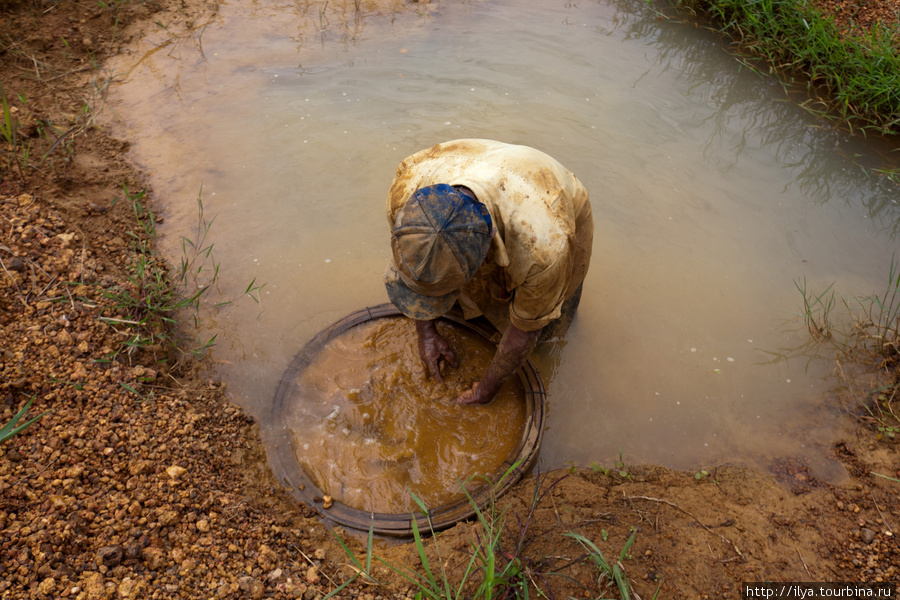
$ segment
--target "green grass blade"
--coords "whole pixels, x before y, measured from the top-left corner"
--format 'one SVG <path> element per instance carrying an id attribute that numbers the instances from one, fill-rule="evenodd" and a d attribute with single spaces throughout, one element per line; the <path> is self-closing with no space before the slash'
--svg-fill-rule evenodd
<path id="1" fill-rule="evenodd" d="M 900 479 L 895 478 L 878 473 L 874 472 L 871 472 L 871 474 L 894 482 L 900 483 Z"/>
<path id="2" fill-rule="evenodd" d="M 2 104 L 3 120 L 2 134 L 7 143 L 15 149 L 17 140 L 16 129 L 17 123 L 12 117 L 10 107 L 1 82 L 0 85 L 0 104 Z"/>
<path id="3" fill-rule="evenodd" d="M 623 569 L 620 564 L 615 564 L 613 567 L 613 578 L 618 588 L 622 598 L 622 600 L 630 600 L 631 598 L 630 587 L 628 583 Z"/>
<path id="4" fill-rule="evenodd" d="M 442 588 L 437 582 L 432 572 L 430 564 L 427 557 L 415 515 L 412 516 L 413 527 L 412 527 L 415 545 L 421 563 L 426 573 L 426 580 L 429 584 L 432 590 L 438 591 Z M 417 503 L 424 508 L 424 506 L 414 494 L 413 496 Z M 448 594 L 449 597 L 449 589 Z"/>
<path id="5" fill-rule="evenodd" d="M 35 422 L 51 411 L 46 411 L 33 418 L 21 425 L 17 426 L 18 421 L 27 413 L 34 400 L 32 396 L 17 414 L 13 416 L 11 420 L 0 429 L 0 443 L 22 432 Z"/>
<path id="6" fill-rule="evenodd" d="M 635 539 L 637 531 L 633 531 L 623 547 L 622 551 L 620 552 L 619 559 L 620 563 L 627 555 Z"/>
<path id="7" fill-rule="evenodd" d="M 571 538 L 575 540 L 587 550 L 592 561 L 602 570 L 604 574 L 612 576 L 612 568 L 600 549 L 590 540 L 582 535 L 572 532 L 568 532 L 562 535 Z"/>
<path id="8" fill-rule="evenodd" d="M 377 556 L 373 557 L 395 573 L 418 588 L 419 592 L 416 596 L 424 595 L 434 600 L 441 600 L 440 594 L 435 593 L 434 589 L 430 587 L 430 582 L 420 574 L 408 567 L 402 565 L 398 566 L 392 564 Z"/>

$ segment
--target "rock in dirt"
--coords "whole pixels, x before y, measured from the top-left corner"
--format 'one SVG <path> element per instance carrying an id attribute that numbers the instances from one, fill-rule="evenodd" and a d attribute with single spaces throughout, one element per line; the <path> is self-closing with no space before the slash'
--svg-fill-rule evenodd
<path id="1" fill-rule="evenodd" d="M 97 553 L 97 562 L 102 565 L 110 568 L 120 564 L 124 555 L 124 548 L 120 545 L 112 545 L 100 548 Z"/>
<path id="2" fill-rule="evenodd" d="M 169 477 L 174 480 L 180 478 L 188 472 L 184 467 L 173 465 L 166 469 L 166 472 Z"/>

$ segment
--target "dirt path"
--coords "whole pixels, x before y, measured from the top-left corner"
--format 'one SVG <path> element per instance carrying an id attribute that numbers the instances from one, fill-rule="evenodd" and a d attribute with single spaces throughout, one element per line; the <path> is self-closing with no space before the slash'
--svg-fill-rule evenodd
<path id="1" fill-rule="evenodd" d="M 23 0 L 0 7 L 0 79 L 19 128 L 17 145 L 4 144 L 0 190 L 0 427 L 30 398 L 35 398 L 30 415 L 51 411 L 26 432 L 0 444 L 0 598 L 319 598 L 354 574 L 343 551 L 311 509 L 294 504 L 268 472 L 254 425 L 228 401 L 224 386 L 156 343 L 108 358 L 131 337 L 123 322 L 134 317 L 113 297 L 138 292 L 130 267 L 138 257 L 132 233 L 140 232 L 123 189 L 142 189 L 142 175 L 126 161 L 127 141 L 114 140 L 93 126 L 92 115 L 102 108 L 104 83 L 93 66 L 130 43 L 131 25 L 140 22 L 187 29 L 215 8 L 215 2 L 184 0 L 108 3 L 100 9 L 95 1 L 56 3 Z M 557 472 L 524 479 L 504 500 L 507 526 L 499 561 L 515 558 L 534 588 L 556 598 L 613 595 L 598 584 L 597 569 L 580 559 L 584 552 L 566 532 L 579 532 L 597 544 L 607 557 L 617 557 L 632 532 L 636 540 L 622 563 L 637 595 L 649 599 L 660 586 L 660 598 L 738 598 L 743 581 L 886 581 L 900 579 L 900 556 L 894 534 L 900 526 L 899 483 L 871 474 L 900 475 L 896 447 L 860 425 L 856 436 L 833 447 L 851 477 L 837 488 L 815 480 L 802 462 L 785 459 L 765 474 L 725 465 L 699 476 L 651 466 L 623 465 L 595 471 Z M 473 524 L 462 524 L 439 536 L 439 550 L 429 545 L 431 559 L 458 578 L 481 532 Z M 381 565 L 373 573 L 383 586 L 352 584 L 341 595 L 367 599 L 412 597 L 415 590 Z M 379 545 L 378 553 L 394 563 L 420 564 L 413 545 Z"/>

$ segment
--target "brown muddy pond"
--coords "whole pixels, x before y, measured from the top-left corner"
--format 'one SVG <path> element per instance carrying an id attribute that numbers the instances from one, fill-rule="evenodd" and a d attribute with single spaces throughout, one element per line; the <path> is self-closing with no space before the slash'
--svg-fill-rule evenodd
<path id="1" fill-rule="evenodd" d="M 780 84 L 744 67 L 712 33 L 658 15 L 670 3 L 638 0 L 504 0 L 418 3 L 231 0 L 188 30 L 169 24 L 136 39 L 110 69 L 118 75 L 105 114 L 114 130 L 131 141 L 130 157 L 145 168 L 163 216 L 161 246 L 175 265 L 181 260 L 183 236 L 196 238 L 199 196 L 207 218 L 215 218 L 208 237 L 219 265 L 219 280 L 202 316 L 202 337 L 217 335 L 211 361 L 237 402 L 259 421 L 264 436 L 281 437 L 286 425 L 269 416 L 274 391 L 291 360 L 321 330 L 351 312 L 388 301 L 381 277 L 391 253 L 384 203 L 396 166 L 408 155 L 438 142 L 470 136 L 531 145 L 553 156 L 579 177 L 590 194 L 595 222 L 593 257 L 578 315 L 565 338 L 539 345 L 533 356 L 546 386 L 548 409 L 539 462 L 541 468 L 642 461 L 688 470 L 728 462 L 765 468 L 787 456 L 807 463 L 816 478 L 837 482 L 844 474 L 832 455 L 832 443 L 843 435 L 839 379 L 830 356 L 809 352 L 798 282 L 817 294 L 832 285 L 839 296 L 882 294 L 900 229 L 900 188 L 873 170 L 896 167 L 891 149 L 841 131 L 798 106 Z M 314 416 L 339 440 L 350 405 L 330 418 L 335 403 L 323 402 Z M 261 286 L 257 302 L 243 296 L 250 283 Z M 481 436 L 471 436 L 462 452 L 475 452 Z"/>

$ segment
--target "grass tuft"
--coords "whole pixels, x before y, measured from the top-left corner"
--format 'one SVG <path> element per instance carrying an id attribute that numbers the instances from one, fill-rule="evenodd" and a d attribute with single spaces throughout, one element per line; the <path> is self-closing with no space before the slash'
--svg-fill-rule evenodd
<path id="1" fill-rule="evenodd" d="M 0 82 L 0 110 L 2 110 L 2 118 L 0 118 L 0 135 L 8 148 L 7 164 L 6 169 L 11 171 L 14 166 L 22 185 L 27 184 L 28 178 L 26 172 L 28 168 L 31 149 L 30 143 L 22 140 L 19 134 L 20 122 L 14 115 L 15 110 L 9 102 L 2 84 Z"/>
<path id="2" fill-rule="evenodd" d="M 623 560 L 630 557 L 629 552 L 637 533 L 634 529 L 623 547 L 616 562 L 609 562 L 601 551 L 591 540 L 580 534 L 573 532 L 569 532 L 564 535 L 573 539 L 581 545 L 588 552 L 587 559 L 594 564 L 598 571 L 598 584 L 601 589 L 606 588 L 610 582 L 614 583 L 620 595 L 623 600 L 629 600 L 633 597 L 631 587 L 627 580 Z"/>
<path id="3" fill-rule="evenodd" d="M 824 116 L 834 115 L 847 126 L 888 135 L 900 133 L 900 25 L 876 23 L 871 30 L 840 31 L 832 18 L 805 0 L 675 0 L 676 7 L 705 17 L 716 31 L 731 36 L 741 50 L 763 60 L 769 73 L 775 74 L 788 84 L 804 83 L 809 91 L 826 110 L 816 112 Z M 810 109 L 814 102 L 804 104 Z"/>
<path id="4" fill-rule="evenodd" d="M 794 282 L 802 297 L 804 319 L 814 343 L 829 348 L 834 354 L 838 370 L 852 390 L 852 385 L 842 365 L 854 364 L 869 372 L 875 371 L 884 383 L 866 392 L 860 402 L 879 439 L 893 440 L 900 431 L 900 417 L 897 404 L 900 400 L 900 263 L 892 256 L 886 286 L 881 294 L 840 299 L 841 313 L 835 314 L 838 304 L 832 283 L 822 293 L 813 293 L 807 287 L 805 280 Z"/>
<path id="5" fill-rule="evenodd" d="M 179 266 L 170 272 L 166 263 L 156 252 L 156 218 L 151 208 L 146 204 L 144 191 L 132 193 L 123 185 L 124 199 L 131 207 L 138 229 L 130 232 L 131 261 L 127 268 L 126 284 L 104 291 L 105 296 L 112 301 L 112 305 L 100 319 L 119 330 L 125 339 L 121 345 L 107 360 L 112 360 L 125 357 L 129 359 L 140 350 L 153 352 L 158 362 L 174 361 L 173 367 L 179 365 L 186 356 L 201 359 L 215 343 L 216 334 L 205 340 L 198 336 L 196 343 L 186 345 L 174 337 L 177 327 L 177 316 L 186 310 L 192 316 L 195 327 L 199 326 L 201 302 L 218 279 L 220 267 L 213 254 L 213 246 L 207 239 L 214 219 L 209 221 L 205 218 L 202 201 L 202 187 L 198 197 L 198 222 L 196 238 L 182 237 L 182 256 Z M 259 303 L 261 286 L 254 279 L 243 293 Z M 217 307 L 232 304 L 232 300 L 217 303 Z M 114 203 L 123 199 L 117 197 Z"/>
<path id="6" fill-rule="evenodd" d="M 413 586 L 415 600 L 489 600 L 515 598 L 528 599 L 533 592 L 538 596 L 556 600 L 547 579 L 551 576 L 563 577 L 589 591 L 586 586 L 563 574 L 563 570 L 586 560 L 596 564 L 601 593 L 607 594 L 610 590 L 608 583 L 613 582 L 622 600 L 637 598 L 628 583 L 623 562 L 630 558 L 629 552 L 636 536 L 634 528 L 614 564 L 608 562 L 598 548 L 583 536 L 570 532 L 564 535 L 577 541 L 589 552 L 571 559 L 560 556 L 529 557 L 526 550 L 531 541 L 547 533 L 533 534 L 530 530 L 535 511 L 553 487 L 569 475 L 564 475 L 548 486 L 544 485 L 546 477 L 536 476 L 534 494 L 527 513 L 523 516 L 517 515 L 512 526 L 508 506 L 503 508 L 497 503 L 496 490 L 501 489 L 503 480 L 516 470 L 514 465 L 492 487 L 487 501 L 481 506 L 467 492 L 467 498 L 474 510 L 475 526 L 466 559 L 450 569 L 454 558 L 443 555 L 427 507 L 418 497 L 411 493 L 421 512 L 421 516 L 413 515 L 412 540 L 418 562 L 418 568 L 392 563 L 375 555 L 373 551 L 373 526 L 369 530 L 364 564 L 341 538 L 335 535 L 350 560 L 354 575 L 322 599 L 329 600 L 360 578 L 368 585 L 380 585 L 371 574 L 372 558 Z M 566 563 L 553 571 L 550 565 L 557 564 L 561 558 Z"/>

